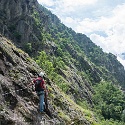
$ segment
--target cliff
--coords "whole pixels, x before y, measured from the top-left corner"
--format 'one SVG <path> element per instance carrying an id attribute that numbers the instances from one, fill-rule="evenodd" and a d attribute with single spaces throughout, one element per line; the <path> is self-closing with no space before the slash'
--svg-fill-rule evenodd
<path id="1" fill-rule="evenodd" d="M 94 122 L 94 117 L 92 111 L 89 117 L 84 115 L 88 115 L 86 110 L 84 110 L 79 106 L 72 101 L 69 96 L 65 95 L 57 86 L 46 77 L 47 85 L 50 92 L 48 97 L 49 109 L 51 113 L 51 114 L 47 113 L 46 115 L 41 116 L 38 111 L 38 106 L 39 100 L 36 94 L 31 88 L 27 87 L 27 86 L 31 81 L 42 69 L 23 51 L 15 47 L 16 46 L 11 43 L 11 41 L 5 38 L 1 35 L 0 38 L 0 93 L 1 91 L 0 98 L 0 103 L 1 101 L 0 108 L 1 113 L 0 116 L 0 123 L 3 125 L 20 125 L 18 124 L 25 125 L 32 124 L 36 125 L 43 124 L 43 123 L 47 125 L 54 124 L 52 125 L 61 124 L 81 124 L 90 125 L 90 120 L 85 119 L 88 117 L 93 120 L 92 122 Z"/>

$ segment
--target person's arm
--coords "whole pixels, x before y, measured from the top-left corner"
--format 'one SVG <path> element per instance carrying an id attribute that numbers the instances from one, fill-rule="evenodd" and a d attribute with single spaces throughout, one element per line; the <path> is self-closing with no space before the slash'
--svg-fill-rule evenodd
<path id="1" fill-rule="evenodd" d="M 34 81 L 30 81 L 32 82 L 29 84 L 28 83 L 28 87 L 34 84 Z"/>

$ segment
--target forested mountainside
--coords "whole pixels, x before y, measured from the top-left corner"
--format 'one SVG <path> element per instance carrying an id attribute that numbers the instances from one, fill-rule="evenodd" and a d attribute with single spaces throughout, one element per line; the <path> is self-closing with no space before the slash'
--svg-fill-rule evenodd
<path id="1" fill-rule="evenodd" d="M 37 114 L 39 119 L 39 114 L 35 111 L 36 103 L 31 101 L 31 97 L 27 97 L 27 94 L 19 95 L 15 90 L 14 94 L 9 87 L 9 84 L 12 88 L 15 88 L 15 83 L 20 88 L 26 87 L 27 81 L 42 69 L 46 72 L 49 87 L 52 91 L 49 96 L 50 98 L 50 110 L 53 111 L 55 107 L 55 114 L 52 114 L 59 124 L 89 125 L 89 124 L 100 125 L 104 125 L 109 123 L 114 125 L 115 124 L 122 125 L 125 119 L 124 109 L 125 103 L 125 96 L 121 90 L 125 90 L 125 72 L 124 68 L 114 55 L 110 53 L 104 53 L 101 48 L 94 44 L 85 34 L 77 33 L 70 28 L 66 27 L 59 19 L 59 18 L 41 5 L 38 4 L 37 0 L 0 0 L 0 24 L 1 42 L 0 40 L 1 60 L 0 71 L 1 75 L 0 79 L 1 87 L 1 93 L 9 92 L 8 98 L 1 96 L 1 100 L 4 100 L 0 108 L 6 110 L 1 117 L 3 125 L 5 120 L 7 124 L 9 118 L 11 124 L 16 124 L 12 118 L 11 120 L 11 113 L 15 111 L 18 112 L 21 119 L 25 119 L 22 124 L 26 124 L 31 123 L 35 123 L 32 118 L 32 114 L 31 110 L 33 110 L 35 114 Z M 22 113 L 19 109 L 18 103 L 22 105 L 25 111 L 27 102 L 26 104 L 25 96 L 28 101 L 33 103 L 31 105 L 32 108 Z M 29 89 L 24 92 L 31 94 L 37 101 L 37 96 Z M 10 98 L 17 100 L 13 104 L 9 106 L 8 103 L 11 103 Z M 113 121 L 106 121 L 103 119 L 113 119 Z M 29 113 L 29 117 L 27 118 L 25 113 Z M 19 99 L 23 99 L 23 104 L 21 103 Z M 36 116 L 36 121 L 41 122 Z M 14 46 L 8 39 L 10 39 L 14 44 Z M 26 53 L 25 53 L 19 49 L 23 49 Z M 34 60 L 34 61 L 29 57 L 30 55 Z M 16 50 L 16 47 L 21 48 Z M 119 122 L 115 122 L 116 119 Z M 28 52 L 29 56 L 26 54 Z M 22 61 L 24 66 L 22 66 Z M 7 85 L 4 84 L 7 82 Z M 16 83 L 14 82 L 16 79 Z M 7 115 L 9 113 L 9 117 Z"/>
<path id="2" fill-rule="evenodd" d="M 95 67 L 101 71 L 98 72 L 102 72 L 104 73 L 99 73 L 100 75 L 97 79 L 92 82 L 99 82 L 100 77 L 101 77 L 107 80 L 114 79 L 115 84 L 117 82 L 124 86 L 125 80 L 125 72 L 123 66 L 119 63 L 114 55 L 110 53 L 111 54 L 104 53 L 101 48 L 100 48 L 93 43 L 90 39 L 83 34 L 77 33 L 70 28 L 67 27 L 63 24 L 60 21 L 56 16 L 42 6 L 39 5 L 36 0 L 30 0 L 32 1 L 24 0 L 13 0 L 11 1 L 1 0 L 0 8 L 1 8 L 0 12 L 1 12 L 0 16 L 1 18 L 0 25 L 0 29 L 1 33 L 7 37 L 8 37 L 13 40 L 18 47 L 23 47 L 21 48 L 30 54 L 30 55 L 35 56 L 37 55 L 39 50 L 40 51 L 42 50 L 46 51 L 47 55 L 50 55 L 54 57 L 61 57 L 65 63 L 70 62 L 75 63 L 70 59 L 72 58 L 64 59 L 69 56 L 68 55 L 74 58 L 79 64 L 77 66 L 78 69 L 86 70 L 88 71 L 91 76 L 92 74 L 91 70 L 90 73 L 89 71 L 89 67 L 85 66 L 85 64 L 80 62 L 80 59 L 82 62 L 82 56 L 86 56 L 89 61 L 90 61 L 98 67 Z"/>

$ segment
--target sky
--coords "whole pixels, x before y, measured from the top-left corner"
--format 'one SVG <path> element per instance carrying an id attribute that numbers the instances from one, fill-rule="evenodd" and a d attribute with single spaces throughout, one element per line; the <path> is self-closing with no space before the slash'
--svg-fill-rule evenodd
<path id="1" fill-rule="evenodd" d="M 48 9 L 60 19 L 62 23 L 71 28 L 78 33 L 82 33 L 88 36 L 94 43 L 102 48 L 104 52 L 108 52 L 112 53 L 117 56 L 117 58 L 123 65 L 125 68 L 125 57 L 123 57 L 122 53 L 125 53 L 125 0 L 38 0 L 39 3 Z"/>

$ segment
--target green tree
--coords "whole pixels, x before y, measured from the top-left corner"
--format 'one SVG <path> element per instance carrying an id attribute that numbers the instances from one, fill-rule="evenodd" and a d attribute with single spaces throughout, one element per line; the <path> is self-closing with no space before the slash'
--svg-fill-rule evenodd
<path id="1" fill-rule="evenodd" d="M 38 56 L 36 61 L 39 66 L 44 70 L 45 70 L 48 75 L 51 75 L 54 69 L 53 66 L 52 62 L 49 61 L 45 52 L 43 51 L 42 50 L 39 54 L 39 56 Z"/>
<path id="2" fill-rule="evenodd" d="M 122 121 L 125 122 L 125 108 L 122 113 Z"/>
<path id="3" fill-rule="evenodd" d="M 115 120 L 121 120 L 122 114 L 125 104 L 125 97 L 122 91 L 117 87 L 111 83 L 103 82 L 99 84 L 94 87 L 95 93 L 93 97 L 96 109 L 99 111 L 100 111 L 101 115 L 103 115 L 105 119 L 109 119 L 111 118 Z"/>
<path id="4" fill-rule="evenodd" d="M 24 46 L 25 51 L 29 54 L 32 52 L 32 47 L 31 43 L 26 43 Z"/>

